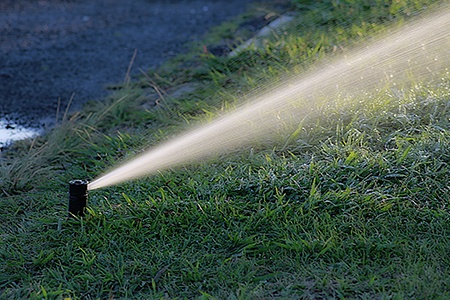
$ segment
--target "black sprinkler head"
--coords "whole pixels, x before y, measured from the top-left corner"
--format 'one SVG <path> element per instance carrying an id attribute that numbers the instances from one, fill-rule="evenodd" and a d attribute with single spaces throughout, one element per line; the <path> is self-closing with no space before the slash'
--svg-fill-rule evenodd
<path id="1" fill-rule="evenodd" d="M 80 217 L 84 216 L 84 212 L 87 204 L 87 198 L 88 194 L 87 190 L 88 182 L 84 180 L 73 180 L 69 182 L 69 216 L 80 216 Z"/>

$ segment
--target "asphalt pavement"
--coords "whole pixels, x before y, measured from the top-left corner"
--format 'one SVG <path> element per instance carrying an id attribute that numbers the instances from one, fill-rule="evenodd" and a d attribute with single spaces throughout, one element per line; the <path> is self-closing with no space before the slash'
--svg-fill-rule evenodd
<path id="1" fill-rule="evenodd" d="M 79 108 L 85 101 L 100 99 L 108 94 L 107 85 L 122 82 L 133 54 L 137 49 L 137 56 L 133 65 L 134 74 L 139 69 L 145 70 L 159 65 L 168 59 L 186 50 L 187 43 L 197 40 L 212 27 L 244 12 L 254 0 L 64 0 L 0 0 L 0 126 L 14 128 L 18 123 L 34 127 L 50 126 L 55 117 L 59 100 L 61 107 L 66 107 L 72 95 L 74 95 L 72 108 Z"/>

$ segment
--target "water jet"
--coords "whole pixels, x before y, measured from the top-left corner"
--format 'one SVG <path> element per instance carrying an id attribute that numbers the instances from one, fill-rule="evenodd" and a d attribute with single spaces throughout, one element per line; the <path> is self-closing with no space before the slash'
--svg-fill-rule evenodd
<path id="1" fill-rule="evenodd" d="M 88 190 L 87 192 L 88 182 L 85 180 L 73 180 L 69 182 L 69 206 L 68 204 L 69 217 L 73 216 L 80 217 L 84 216 L 84 213 L 87 203 Z"/>
<path id="2" fill-rule="evenodd" d="M 428 82 L 433 79 L 448 75 L 450 63 L 450 6 L 444 4 L 441 10 L 426 17 L 417 19 L 386 35 L 375 37 L 366 44 L 324 61 L 299 74 L 287 75 L 283 82 L 269 86 L 252 96 L 249 102 L 206 124 L 202 124 L 145 152 L 129 161 L 113 168 L 89 183 L 88 190 L 94 190 L 149 175 L 205 158 L 264 139 L 288 128 L 298 126 L 303 120 L 314 117 L 315 112 L 331 104 L 345 107 L 345 103 L 339 99 L 354 98 L 388 87 L 405 88 L 413 82 Z"/>

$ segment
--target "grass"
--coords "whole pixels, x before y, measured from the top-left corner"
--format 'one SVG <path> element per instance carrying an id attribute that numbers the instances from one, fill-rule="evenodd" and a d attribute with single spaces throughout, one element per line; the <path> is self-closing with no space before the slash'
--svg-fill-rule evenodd
<path id="1" fill-rule="evenodd" d="M 239 96 L 272 78 L 280 78 L 285 70 L 296 64 L 296 73 L 335 51 L 361 42 L 360 37 L 387 30 L 389 24 L 398 24 L 437 1 L 372 1 L 370 8 L 361 1 L 292 1 L 292 9 L 301 12 L 303 19 L 285 34 L 267 41 L 263 50 L 248 50 L 233 58 L 191 53 L 126 85 L 110 98 L 89 107 L 64 121 L 60 127 L 34 141 L 19 142 L 2 156 L 0 216 L 3 225 L 0 231 L 0 296 L 5 299 L 174 299 L 265 299 L 270 298 L 299 299 L 445 299 L 450 297 L 449 242 L 450 223 L 448 174 L 450 161 L 449 109 L 450 81 L 448 74 L 434 82 L 412 84 L 410 88 L 399 91 L 388 89 L 369 95 L 361 103 L 352 101 L 345 107 L 323 107 L 316 118 L 302 123 L 298 130 L 281 136 L 268 145 L 253 145 L 200 162 L 139 180 L 91 192 L 87 216 L 82 219 L 67 219 L 67 181 L 76 178 L 93 178 L 111 166 L 140 152 L 146 147 L 167 139 L 199 120 L 209 119 L 240 102 Z M 173 99 L 166 93 L 180 83 L 196 81 L 196 91 Z M 141 105 L 156 100 L 160 103 L 146 110 Z M 175 67 L 184 71 L 172 81 Z"/>

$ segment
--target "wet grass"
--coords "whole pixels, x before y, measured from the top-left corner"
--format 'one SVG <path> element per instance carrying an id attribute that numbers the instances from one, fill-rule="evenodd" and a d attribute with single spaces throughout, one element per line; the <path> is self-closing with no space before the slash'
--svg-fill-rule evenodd
<path id="1" fill-rule="evenodd" d="M 297 1 L 293 5 L 311 19 L 304 25 L 316 28 L 314 35 L 294 34 L 295 30 L 268 42 L 264 51 L 248 51 L 233 59 L 201 54 L 184 63 L 184 75 L 174 84 L 169 71 L 160 70 L 128 85 L 103 103 L 93 105 L 64 122 L 60 128 L 30 144 L 23 142 L 4 154 L 2 172 L 0 272 L 0 296 L 6 299 L 148 299 L 154 298 L 243 299 L 288 298 L 321 299 L 345 298 L 380 299 L 422 299 L 450 297 L 449 244 L 447 238 L 450 228 L 448 172 L 450 160 L 450 79 L 447 75 L 429 83 L 415 83 L 406 89 L 387 89 L 366 95 L 365 101 L 350 101 L 345 107 L 329 105 L 317 112 L 317 117 L 302 123 L 299 129 L 283 135 L 268 145 L 259 144 L 147 178 L 90 193 L 87 216 L 81 220 L 67 219 L 67 181 L 76 178 L 93 178 L 111 166 L 140 152 L 145 147 L 168 139 L 191 123 L 211 118 L 239 101 L 239 94 L 264 82 L 263 76 L 281 76 L 283 67 L 311 62 L 334 51 L 333 44 L 322 38 L 343 24 L 342 45 L 348 46 L 359 35 L 353 31 L 373 12 L 372 30 L 382 30 L 387 21 L 396 22 L 429 3 L 417 0 L 396 2 L 390 6 L 374 0 L 371 10 L 355 3 L 323 1 L 322 5 Z M 189 79 L 199 82 L 195 91 L 176 99 L 163 92 Z M 350 20 L 346 5 L 359 12 Z"/>

